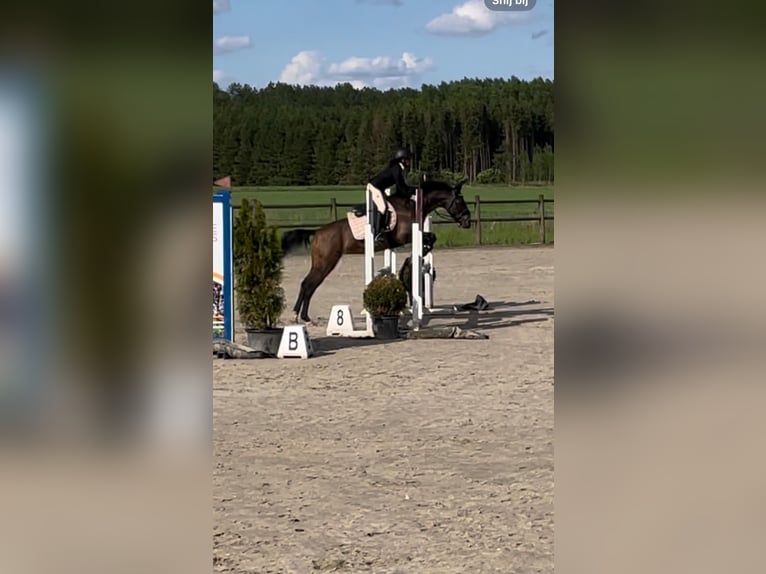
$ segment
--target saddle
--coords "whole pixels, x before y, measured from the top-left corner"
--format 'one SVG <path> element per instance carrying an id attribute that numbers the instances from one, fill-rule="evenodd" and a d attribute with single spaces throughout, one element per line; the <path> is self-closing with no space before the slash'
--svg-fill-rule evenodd
<path id="1" fill-rule="evenodd" d="M 359 204 L 353 206 L 347 214 L 347 219 L 353 235 L 356 240 L 364 240 L 364 227 L 366 223 L 367 215 L 367 208 L 366 204 Z M 382 228 L 391 230 L 395 228 L 397 220 L 397 214 L 392 204 L 386 199 L 381 194 L 373 204 L 373 213 L 380 213 L 381 203 L 385 209 L 382 213 L 382 220 L 381 224 Z"/>
<path id="2" fill-rule="evenodd" d="M 352 206 L 352 213 L 357 217 L 366 217 L 367 213 L 367 208 L 366 204 L 360 204 Z M 386 200 L 386 210 L 383 214 L 387 221 L 391 218 L 391 214 L 395 212 L 391 204 Z M 378 211 L 377 205 L 373 205 L 374 211 Z"/>
<path id="3" fill-rule="evenodd" d="M 388 228 L 391 223 L 392 214 L 395 214 L 394 210 L 391 208 L 390 204 L 386 204 L 386 211 L 382 215 L 382 224 L 384 228 Z M 366 213 L 366 205 L 357 205 L 352 208 L 352 213 L 354 217 L 361 219 L 366 222 L 367 211 Z M 379 213 L 376 207 L 372 213 Z"/>

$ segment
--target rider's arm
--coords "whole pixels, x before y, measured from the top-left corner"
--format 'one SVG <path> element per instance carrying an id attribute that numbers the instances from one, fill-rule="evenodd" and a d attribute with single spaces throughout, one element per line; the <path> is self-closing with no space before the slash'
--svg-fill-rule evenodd
<path id="1" fill-rule="evenodd" d="M 397 190 L 398 194 L 403 196 L 410 197 L 416 192 L 416 188 L 408 184 L 404 175 L 404 170 L 400 167 L 396 165 L 396 176 L 395 174 Z"/>

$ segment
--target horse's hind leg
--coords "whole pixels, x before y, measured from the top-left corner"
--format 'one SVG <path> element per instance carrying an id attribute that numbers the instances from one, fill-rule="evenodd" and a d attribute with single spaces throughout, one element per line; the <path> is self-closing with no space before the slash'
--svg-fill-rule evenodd
<path id="1" fill-rule="evenodd" d="M 317 278 L 319 275 L 317 268 L 312 267 L 309 272 L 303 280 L 300 287 L 299 295 L 293 310 L 295 314 L 295 321 L 298 322 L 300 320 L 309 323 L 311 322 L 308 316 L 308 308 L 311 296 L 316 287 Z"/>
<path id="2" fill-rule="evenodd" d="M 309 323 L 311 322 L 308 316 L 308 309 L 311 297 L 323 278 L 322 271 L 313 265 L 312 267 L 301 283 L 298 297 L 293 310 L 295 314 L 294 319 L 295 322 L 303 321 Z"/>
<path id="3" fill-rule="evenodd" d="M 309 306 L 314 293 L 336 266 L 339 258 L 331 262 L 325 262 L 325 265 L 318 267 L 313 266 L 311 270 L 304 280 L 301 285 L 300 308 L 300 320 L 307 323 L 312 323 L 309 314 Z"/>
<path id="4" fill-rule="evenodd" d="M 294 305 L 293 310 L 295 315 L 294 319 L 296 323 L 298 320 L 298 315 L 301 309 L 305 295 L 305 288 L 304 286 L 308 278 L 308 274 L 304 279 L 299 290 L 299 294 Z"/>

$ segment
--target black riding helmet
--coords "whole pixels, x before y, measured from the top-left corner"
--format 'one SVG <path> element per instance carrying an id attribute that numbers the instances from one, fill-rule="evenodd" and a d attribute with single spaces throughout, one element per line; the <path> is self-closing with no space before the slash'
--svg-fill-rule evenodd
<path id="1" fill-rule="evenodd" d="M 411 156 L 410 151 L 404 148 L 399 148 L 401 149 L 398 149 L 395 155 L 394 159 L 398 160 L 403 159 L 411 159 Z"/>

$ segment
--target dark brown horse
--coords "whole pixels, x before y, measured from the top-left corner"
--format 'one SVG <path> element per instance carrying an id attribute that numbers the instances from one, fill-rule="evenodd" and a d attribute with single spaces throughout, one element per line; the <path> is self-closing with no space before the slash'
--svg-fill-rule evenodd
<path id="1" fill-rule="evenodd" d="M 315 230 L 300 229 L 287 232 L 283 235 L 282 242 L 283 252 L 288 253 L 298 245 L 311 245 L 311 268 L 301 284 L 300 291 L 294 307 L 295 319 L 310 323 L 309 310 L 310 301 L 316 290 L 337 265 L 344 254 L 364 254 L 364 241 L 355 239 L 345 217 Z M 461 192 L 463 183 L 453 186 L 445 182 L 433 181 L 422 182 L 423 198 L 423 217 L 440 208 L 446 210 L 454 221 L 462 228 L 469 228 L 471 224 L 471 215 Z M 415 201 L 408 199 L 390 196 L 388 200 L 396 211 L 397 217 L 396 227 L 375 243 L 375 252 L 405 246 L 411 242 L 411 227 L 415 217 Z M 424 244 L 433 245 L 435 234 L 427 238 L 424 233 Z"/>

